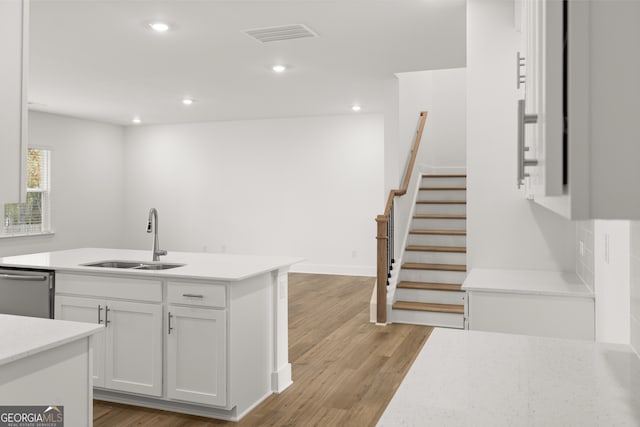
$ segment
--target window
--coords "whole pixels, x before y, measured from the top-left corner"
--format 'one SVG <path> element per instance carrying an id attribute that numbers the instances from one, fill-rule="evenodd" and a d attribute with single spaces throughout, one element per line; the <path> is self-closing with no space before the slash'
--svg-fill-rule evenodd
<path id="1" fill-rule="evenodd" d="M 50 222 L 50 150 L 29 148 L 27 152 L 27 179 L 26 200 L 22 203 L 10 203 L 4 205 L 4 226 L 0 232 L 6 236 L 46 233 L 51 231 Z"/>

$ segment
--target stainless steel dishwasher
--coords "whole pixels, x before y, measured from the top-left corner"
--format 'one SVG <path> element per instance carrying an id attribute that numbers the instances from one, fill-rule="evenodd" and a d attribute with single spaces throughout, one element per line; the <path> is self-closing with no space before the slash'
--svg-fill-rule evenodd
<path id="1" fill-rule="evenodd" d="M 0 314 L 8 314 L 47 318 L 53 318 L 54 314 L 54 272 L 43 271 L 1 268 L 0 271 Z"/>

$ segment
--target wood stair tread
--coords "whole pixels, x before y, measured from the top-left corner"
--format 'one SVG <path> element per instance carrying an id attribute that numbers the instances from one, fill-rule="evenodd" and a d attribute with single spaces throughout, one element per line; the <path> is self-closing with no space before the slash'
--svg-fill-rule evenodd
<path id="1" fill-rule="evenodd" d="M 466 265 L 456 264 L 443 264 L 421 263 L 405 263 L 401 265 L 403 269 L 424 270 L 454 271 L 467 272 Z"/>
<path id="2" fill-rule="evenodd" d="M 402 281 L 397 284 L 397 289 L 413 289 L 426 290 L 449 291 L 461 291 L 462 284 L 437 283 L 433 282 L 420 282 Z"/>
<path id="3" fill-rule="evenodd" d="M 425 303 L 405 301 L 396 301 L 392 306 L 393 309 L 402 310 L 408 310 L 421 311 L 434 312 L 447 313 L 460 314 L 464 314 L 464 305 L 442 304 L 429 303 Z"/>
<path id="4" fill-rule="evenodd" d="M 466 236 L 466 230 L 449 230 L 429 229 L 414 229 L 409 232 L 411 234 L 440 235 L 453 235 Z"/>
<path id="5" fill-rule="evenodd" d="M 412 218 L 419 219 L 457 219 L 462 220 L 467 218 L 466 214 L 415 214 Z"/>
<path id="6" fill-rule="evenodd" d="M 418 200 L 417 202 L 416 200 L 416 204 L 467 204 L 466 200 Z"/>
<path id="7" fill-rule="evenodd" d="M 426 191 L 462 191 L 467 189 L 466 186 L 458 186 L 438 187 L 434 187 L 431 186 L 427 187 L 420 187 L 419 190 Z"/>
<path id="8" fill-rule="evenodd" d="M 422 174 L 422 177 L 427 178 L 465 178 L 468 176 L 465 174 Z"/>
<path id="9" fill-rule="evenodd" d="M 412 251 L 435 252 L 447 252 L 462 253 L 466 253 L 466 247 L 460 246 L 438 246 L 416 245 L 408 245 L 406 248 L 407 251 Z"/>

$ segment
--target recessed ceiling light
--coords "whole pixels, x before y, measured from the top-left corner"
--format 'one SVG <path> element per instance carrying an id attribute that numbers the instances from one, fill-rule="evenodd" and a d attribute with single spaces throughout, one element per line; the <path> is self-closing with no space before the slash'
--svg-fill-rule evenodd
<path id="1" fill-rule="evenodd" d="M 168 31 L 170 27 L 167 23 L 161 22 L 153 22 L 149 24 L 149 25 L 151 29 L 157 32 L 164 32 Z"/>
<path id="2" fill-rule="evenodd" d="M 361 107 L 358 105 L 354 105 L 350 108 L 355 112 L 357 112 L 361 110 Z"/>
<path id="3" fill-rule="evenodd" d="M 135 118 L 133 118 L 132 121 L 133 123 L 137 124 L 141 123 L 141 119 L 137 117 Z"/>
<path id="4" fill-rule="evenodd" d="M 283 73 L 287 68 L 286 66 L 282 65 L 274 65 L 272 68 L 273 71 L 277 73 Z"/>
<path id="5" fill-rule="evenodd" d="M 193 104 L 194 101 L 192 99 L 188 98 L 184 98 L 182 101 L 183 104 L 185 105 L 189 105 Z"/>

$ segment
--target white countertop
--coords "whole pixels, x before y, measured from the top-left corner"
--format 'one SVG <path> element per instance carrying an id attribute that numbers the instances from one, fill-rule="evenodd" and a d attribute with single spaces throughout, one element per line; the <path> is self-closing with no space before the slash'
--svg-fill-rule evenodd
<path id="1" fill-rule="evenodd" d="M 545 295 L 588 297 L 593 297 L 593 293 L 581 280 L 576 274 L 565 272 L 529 270 L 477 269 L 472 269 L 464 281 L 462 289 L 468 291 L 491 292 L 502 292 Z"/>
<path id="2" fill-rule="evenodd" d="M 629 346 L 485 332 L 444 329 L 436 328 L 415 361 L 378 423 L 379 427 L 415 426 L 640 426 L 640 359 Z"/>
<path id="3" fill-rule="evenodd" d="M 260 274 L 286 267 L 302 261 L 302 258 L 288 257 L 201 253 L 176 252 L 170 251 L 167 256 L 161 256 L 161 262 L 186 264 L 185 266 L 166 270 L 147 270 L 119 269 L 81 266 L 87 263 L 112 260 L 125 261 L 140 261 L 151 264 L 151 251 L 92 248 L 76 249 L 6 257 L 0 258 L 0 266 L 31 268 L 71 272 L 96 273 L 116 273 L 146 276 L 177 278 L 234 281 L 242 280 Z"/>
<path id="4" fill-rule="evenodd" d="M 20 359 L 88 336 L 105 330 L 103 325 L 58 320 L 0 314 L 0 366 Z"/>

